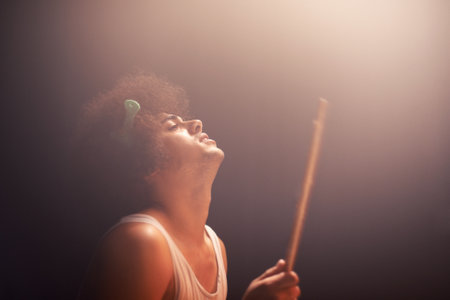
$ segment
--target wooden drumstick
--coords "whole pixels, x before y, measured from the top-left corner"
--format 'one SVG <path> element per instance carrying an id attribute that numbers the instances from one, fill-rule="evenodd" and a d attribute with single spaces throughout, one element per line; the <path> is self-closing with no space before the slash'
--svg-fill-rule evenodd
<path id="1" fill-rule="evenodd" d="M 314 122 L 315 128 L 305 175 L 302 186 L 302 191 L 297 203 L 297 208 L 287 253 L 286 262 L 288 271 L 292 270 L 294 265 L 303 229 L 305 218 L 314 177 L 319 154 L 327 107 L 328 101 L 320 97 L 319 102 L 319 106 L 317 118 Z"/>

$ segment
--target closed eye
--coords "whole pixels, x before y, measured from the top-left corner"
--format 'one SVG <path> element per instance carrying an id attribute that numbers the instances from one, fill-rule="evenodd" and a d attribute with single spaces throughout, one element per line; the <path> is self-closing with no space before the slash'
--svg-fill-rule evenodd
<path id="1" fill-rule="evenodd" d="M 176 130 L 178 128 L 178 124 L 175 124 L 169 127 L 170 132 L 171 131 Z"/>

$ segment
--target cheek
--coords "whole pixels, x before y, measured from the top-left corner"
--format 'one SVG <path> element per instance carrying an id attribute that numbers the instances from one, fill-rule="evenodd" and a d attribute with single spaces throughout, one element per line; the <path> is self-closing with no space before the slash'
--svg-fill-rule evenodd
<path id="1" fill-rule="evenodd" d="M 192 138 L 186 137 L 182 134 L 162 138 L 162 146 L 167 156 L 173 159 L 176 158 L 181 158 L 189 155 L 189 153 L 195 150 L 196 146 Z"/>
<path id="2" fill-rule="evenodd" d="M 151 150 L 152 156 L 153 154 L 154 164 L 155 166 L 161 168 L 165 166 L 169 160 L 169 158 L 167 150 L 161 139 L 159 139 L 152 145 L 153 147 Z"/>

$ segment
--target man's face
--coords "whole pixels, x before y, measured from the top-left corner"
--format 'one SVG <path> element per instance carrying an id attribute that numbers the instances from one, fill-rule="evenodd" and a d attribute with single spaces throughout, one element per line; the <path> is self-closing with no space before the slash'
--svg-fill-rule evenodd
<path id="1" fill-rule="evenodd" d="M 176 115 L 166 113 L 162 113 L 158 117 L 160 127 L 159 134 L 159 138 L 162 143 L 164 150 L 168 157 L 168 165 L 178 167 L 188 166 L 192 164 L 210 164 L 213 162 L 219 163 L 223 160 L 224 154 L 222 150 L 218 148 L 215 141 L 209 138 L 207 134 L 203 132 L 202 122 L 199 120 L 190 120 L 186 121 Z"/>

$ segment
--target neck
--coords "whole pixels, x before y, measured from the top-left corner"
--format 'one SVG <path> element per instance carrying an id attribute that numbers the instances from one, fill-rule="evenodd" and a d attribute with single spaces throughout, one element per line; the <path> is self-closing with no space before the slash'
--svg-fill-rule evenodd
<path id="1" fill-rule="evenodd" d="M 159 171 L 157 176 L 153 179 L 153 197 L 159 205 L 144 211 L 144 213 L 150 214 L 156 217 L 170 233 L 172 237 L 182 243 L 186 242 L 200 244 L 204 243 L 205 237 L 204 227 L 208 216 L 211 199 L 211 189 L 217 170 L 207 170 L 203 168 L 197 171 L 193 168 L 184 168 L 181 170 L 169 170 Z"/>

